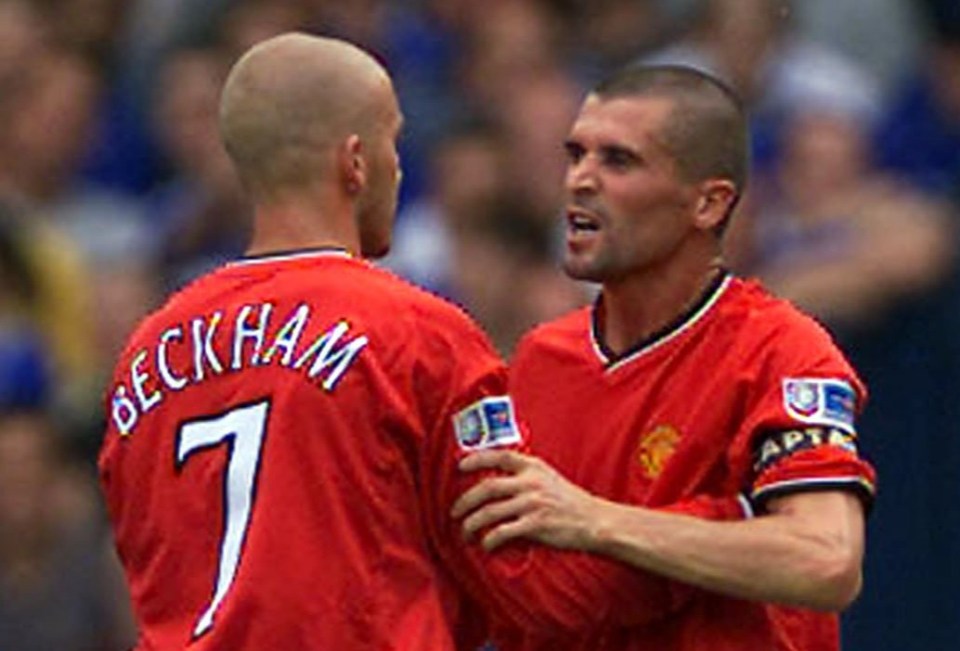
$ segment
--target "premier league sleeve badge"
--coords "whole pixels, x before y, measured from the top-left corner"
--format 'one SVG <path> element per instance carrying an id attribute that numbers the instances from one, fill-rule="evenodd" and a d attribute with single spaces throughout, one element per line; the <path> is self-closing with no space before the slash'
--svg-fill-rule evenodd
<path id="1" fill-rule="evenodd" d="M 463 449 L 468 451 L 519 444 L 523 440 L 515 418 L 512 401 L 509 396 L 492 396 L 480 400 L 460 411 L 453 418 L 454 427 L 458 444 Z"/>

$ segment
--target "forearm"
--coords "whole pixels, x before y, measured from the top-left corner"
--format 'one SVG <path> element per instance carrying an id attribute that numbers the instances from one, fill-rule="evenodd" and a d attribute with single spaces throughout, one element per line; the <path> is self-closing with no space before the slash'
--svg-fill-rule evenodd
<path id="1" fill-rule="evenodd" d="M 741 598 L 781 603 L 824 610 L 841 610 L 856 596 L 860 585 L 860 560 L 862 556 L 862 516 L 858 517 L 860 506 L 852 495 L 831 493 L 820 495 L 805 495 L 800 506 L 788 498 L 783 501 L 778 511 L 766 516 L 744 521 L 716 522 L 679 514 L 662 512 L 605 502 L 598 506 L 594 525 L 584 538 L 582 549 L 610 557 L 651 572 L 709 590 Z M 821 527 L 816 523 L 829 519 L 841 526 Z"/>
<path id="2" fill-rule="evenodd" d="M 576 631 L 581 633 L 592 628 L 615 626 L 643 626 L 669 616 L 681 608 L 700 591 L 696 587 L 671 580 L 667 577 L 621 563 L 617 559 L 593 554 L 569 553 L 534 543 L 528 550 L 528 562 L 522 573 L 503 566 L 502 562 L 516 553 L 516 547 L 506 550 L 507 558 L 500 558 L 501 550 L 496 550 L 488 555 L 485 573 L 497 583 L 494 591 L 509 593 L 511 598 L 522 603 L 512 609 L 514 618 L 523 610 L 529 618 L 547 622 L 547 629 Z M 683 513 L 691 517 L 718 520 L 738 520 L 744 518 L 744 509 L 739 496 L 717 497 L 700 496 L 664 507 L 666 511 Z M 562 621 L 556 616 L 562 613 Z"/>
<path id="3" fill-rule="evenodd" d="M 613 626 L 641 626 L 670 615 L 685 604 L 698 591 L 694 587 L 596 555 L 583 553 L 588 531 L 592 527 L 594 506 L 603 501 L 563 481 L 559 475 L 534 458 L 494 454 L 494 458 L 511 459 L 527 468 L 543 491 L 535 501 L 546 508 L 539 518 L 515 520 L 511 514 L 516 505 L 510 503 L 490 504 L 464 519 L 464 527 L 469 537 L 477 536 L 483 545 L 467 545 L 465 558 L 451 565 L 460 568 L 474 567 L 476 574 L 486 579 L 478 598 L 500 602 L 498 610 L 523 627 L 584 632 L 593 628 Z M 663 508 L 700 518 L 721 519 L 742 519 L 745 513 L 739 496 L 714 497 L 702 495 Z M 472 511 L 474 504 L 483 502 L 491 493 L 510 492 L 516 480 L 501 477 L 490 478 L 471 489 L 459 502 L 446 526 L 460 523 L 458 518 Z M 519 540 L 520 535 L 532 524 L 537 532 L 527 540 Z M 517 538 L 516 545 L 500 550 L 504 538 Z M 495 522 L 501 524 L 488 530 L 487 525 Z"/>

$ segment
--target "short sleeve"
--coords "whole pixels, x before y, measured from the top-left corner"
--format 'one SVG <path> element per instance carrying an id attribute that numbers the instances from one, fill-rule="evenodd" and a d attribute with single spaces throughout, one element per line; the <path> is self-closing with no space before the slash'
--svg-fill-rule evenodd
<path id="1" fill-rule="evenodd" d="M 842 490 L 855 492 L 869 509 L 875 494 L 876 474 L 871 465 L 861 456 L 856 421 L 867 399 L 866 387 L 826 332 L 811 320 L 799 316 L 786 322 L 777 336 L 768 339 L 772 343 L 760 356 L 761 361 L 748 398 L 745 425 L 732 448 L 733 453 L 745 458 L 735 460 L 742 467 L 749 466 L 749 481 L 744 488 L 759 511 L 773 497 L 795 492 L 825 490 Z"/>
<path id="2" fill-rule="evenodd" d="M 458 335 L 459 343 L 448 351 L 456 356 L 439 362 L 432 370 L 430 401 L 435 425 L 429 437 L 424 458 L 424 505 L 432 540 L 441 559 L 458 580 L 495 620 L 537 635 L 556 635 L 559 630 L 582 636 L 604 628 L 642 625 L 674 613 L 692 597 L 693 590 L 666 579 L 623 564 L 581 552 L 554 549 L 544 545 L 516 542 L 494 552 L 486 552 L 479 544 L 462 540 L 461 523 L 449 514 L 454 501 L 484 475 L 461 473 L 456 467 L 461 458 L 479 448 L 500 447 L 527 451 L 530 433 L 525 431 L 521 414 L 515 414 L 506 391 L 505 369 L 485 342 L 469 331 Z M 711 519 L 740 519 L 745 513 L 737 496 L 716 499 L 700 498 L 665 509 Z"/>

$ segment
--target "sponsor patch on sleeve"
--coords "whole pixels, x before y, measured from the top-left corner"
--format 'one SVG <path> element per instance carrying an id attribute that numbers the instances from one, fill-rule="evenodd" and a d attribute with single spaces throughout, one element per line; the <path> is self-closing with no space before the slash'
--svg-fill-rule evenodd
<path id="1" fill-rule="evenodd" d="M 520 443 L 522 438 L 516 422 L 511 398 L 507 396 L 494 396 L 479 400 L 456 414 L 453 418 L 457 442 L 462 449 L 470 451 L 488 448 L 506 446 Z"/>
<path id="2" fill-rule="evenodd" d="M 786 411 L 789 416 L 802 423 L 835 427 L 850 432 L 854 431 L 854 422 L 856 403 L 856 396 L 852 387 L 844 380 L 816 378 L 788 378 L 783 380 L 783 403 Z"/>

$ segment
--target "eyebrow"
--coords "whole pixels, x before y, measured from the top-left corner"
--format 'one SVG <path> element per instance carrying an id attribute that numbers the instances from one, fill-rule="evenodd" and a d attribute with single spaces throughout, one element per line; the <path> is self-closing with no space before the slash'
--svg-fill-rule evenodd
<path id="1" fill-rule="evenodd" d="M 601 152 L 609 153 L 626 154 L 637 159 L 643 159 L 644 157 L 641 151 L 632 146 L 619 143 L 609 143 L 605 144 L 601 144 L 599 148 Z"/>
<path id="2" fill-rule="evenodd" d="M 602 142 L 596 148 L 599 153 L 606 155 L 612 154 L 621 155 L 625 155 L 635 160 L 642 161 L 648 158 L 637 147 L 619 142 Z M 588 149 L 579 139 L 571 137 L 563 140 L 563 148 L 569 152 L 575 149 L 584 151 Z"/>

